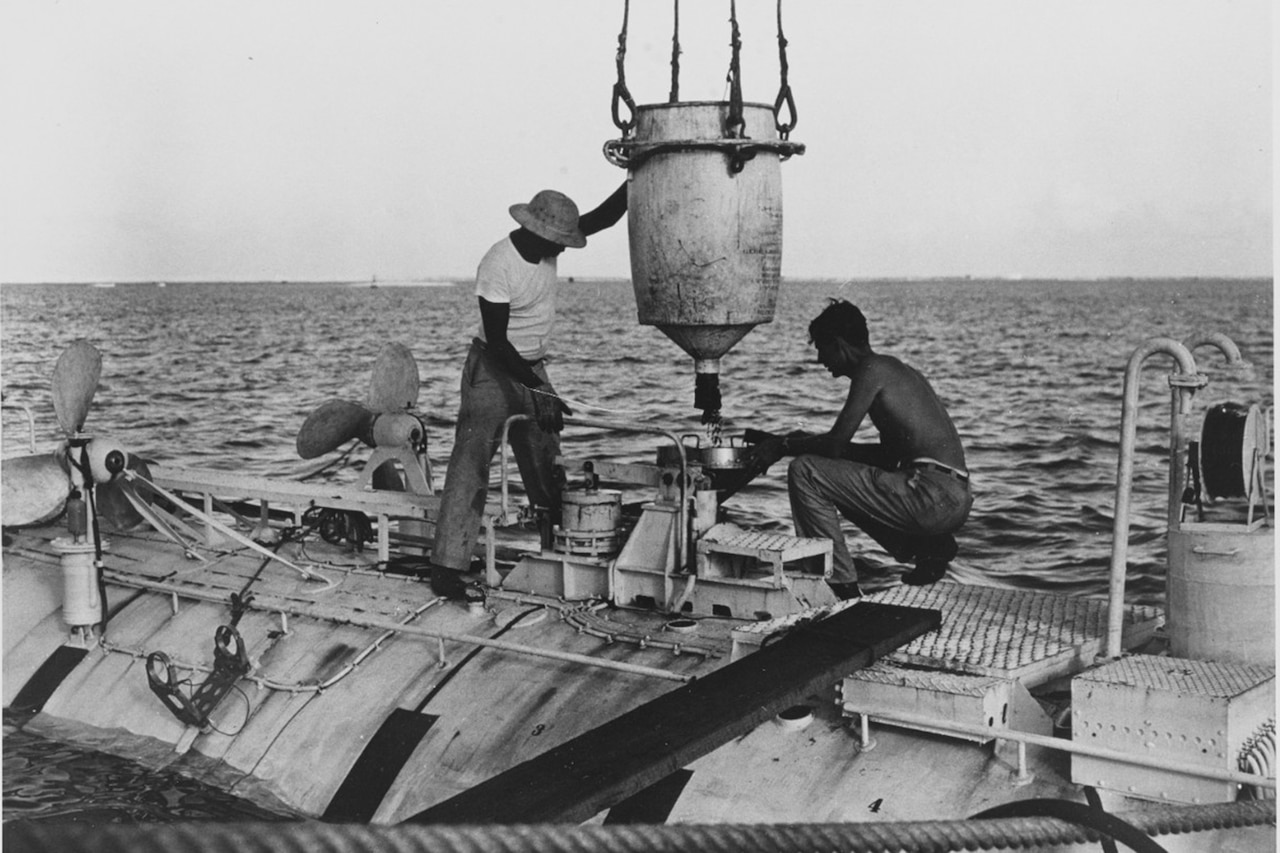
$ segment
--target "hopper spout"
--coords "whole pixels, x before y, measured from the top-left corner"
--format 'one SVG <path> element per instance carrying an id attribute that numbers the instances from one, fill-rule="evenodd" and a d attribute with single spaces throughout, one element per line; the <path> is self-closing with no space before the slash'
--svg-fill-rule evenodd
<path id="1" fill-rule="evenodd" d="M 695 395 L 694 402 L 695 408 L 702 411 L 702 423 L 714 424 L 719 422 L 722 403 L 719 382 L 720 369 L 719 358 L 714 359 L 695 359 Z"/>
<path id="2" fill-rule="evenodd" d="M 670 325 L 664 324 L 657 327 L 695 360 L 695 384 L 694 407 L 702 412 L 702 422 L 710 424 L 719 422 L 722 403 L 719 381 L 720 367 L 720 357 L 726 353 L 752 329 L 755 324 L 721 325 Z"/>
<path id="3" fill-rule="evenodd" d="M 679 325 L 664 323 L 655 325 L 685 352 L 697 361 L 708 362 L 707 372 L 719 372 L 718 359 L 725 354 L 753 329 L 756 324 L 718 325 Z M 695 366 L 700 373 L 704 370 L 701 366 Z"/>

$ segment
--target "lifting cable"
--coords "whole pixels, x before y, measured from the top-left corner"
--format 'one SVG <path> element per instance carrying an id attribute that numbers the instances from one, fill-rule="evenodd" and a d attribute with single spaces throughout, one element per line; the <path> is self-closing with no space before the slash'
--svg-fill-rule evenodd
<path id="1" fill-rule="evenodd" d="M 612 90 L 611 114 L 614 123 L 622 132 L 625 141 L 635 127 L 636 103 L 627 86 L 625 75 L 625 59 L 629 20 L 629 0 L 625 0 L 622 26 L 617 38 L 617 48 L 615 60 L 617 78 Z M 725 137 L 731 139 L 745 139 L 740 57 L 741 47 L 740 31 L 736 14 L 736 0 L 730 0 L 731 56 L 727 77 L 730 111 L 725 123 Z M 789 82 L 789 65 L 786 52 L 788 42 L 784 33 L 782 21 L 782 0 L 777 0 L 776 13 L 779 54 L 780 86 L 773 107 L 775 124 L 780 140 L 786 141 L 799 120 L 792 91 Z M 680 13 L 679 0 L 673 0 L 673 27 L 671 61 L 671 84 L 668 101 L 672 104 L 679 103 L 679 82 L 681 49 L 679 38 Z M 621 106 L 625 103 L 629 116 L 624 120 L 621 114 Z M 783 160 L 796 151 L 783 151 Z M 781 119 L 785 107 L 787 120 Z"/>
<path id="2" fill-rule="evenodd" d="M 679 57 L 681 53 L 679 43 L 679 0 L 673 0 L 673 27 L 671 67 L 672 71 L 671 78 L 671 86 L 669 98 L 669 103 L 678 103 L 679 99 L 678 93 L 679 89 Z"/>
<path id="3" fill-rule="evenodd" d="M 729 87 L 729 112 L 725 122 L 724 130 L 726 138 L 737 139 L 745 138 L 745 120 L 743 116 L 743 103 L 741 85 L 740 53 L 741 49 L 740 32 L 736 15 L 736 0 L 730 0 L 731 48 L 731 57 L 727 80 Z"/>
<path id="4" fill-rule="evenodd" d="M 788 72 L 789 68 L 786 54 L 787 40 L 784 35 L 782 21 L 782 0 L 777 0 L 777 36 L 779 48 L 780 88 L 773 107 L 776 128 L 780 139 L 787 140 L 791 131 L 796 125 L 798 117 L 791 88 L 788 81 Z M 781 110 L 785 104 L 790 120 L 785 123 L 780 120 Z"/>
<path id="5" fill-rule="evenodd" d="M 613 88 L 611 110 L 614 124 L 622 131 L 624 139 L 628 137 L 635 124 L 636 104 L 626 85 L 624 65 L 625 61 L 627 31 L 629 15 L 629 0 L 624 0 L 624 14 L 622 28 L 617 39 L 618 45 L 616 55 L 617 80 Z M 620 118 L 619 101 L 625 102 L 630 114 L 628 120 L 624 121 Z"/>
<path id="6" fill-rule="evenodd" d="M 613 165 L 630 170 L 636 168 L 655 154 L 687 150 L 706 150 L 722 152 L 727 155 L 730 175 L 735 175 L 742 171 L 746 162 L 761 152 L 770 152 L 785 160 L 796 154 L 804 153 L 805 145 L 789 141 L 789 135 L 796 125 L 797 115 L 793 93 L 788 80 L 789 68 L 786 53 L 788 43 L 782 28 L 782 0 L 777 0 L 777 17 L 780 72 L 780 86 L 772 110 L 779 139 L 754 139 L 746 136 L 740 60 L 741 40 L 736 11 L 736 0 L 731 0 L 730 17 L 732 50 L 727 82 L 729 89 L 728 113 L 723 124 L 723 136 L 717 139 L 688 139 L 641 141 L 631 138 L 636 124 L 637 107 L 626 85 L 624 68 L 629 19 L 629 0 L 624 0 L 624 13 L 616 55 L 617 79 L 613 87 L 612 114 L 614 123 L 622 132 L 622 138 L 606 141 L 603 150 L 604 156 Z M 679 39 L 679 0 L 674 0 L 674 20 L 671 61 L 672 76 L 669 104 L 679 104 L 679 78 L 681 49 Z M 622 118 L 621 103 L 626 103 L 629 113 L 627 120 Z"/>

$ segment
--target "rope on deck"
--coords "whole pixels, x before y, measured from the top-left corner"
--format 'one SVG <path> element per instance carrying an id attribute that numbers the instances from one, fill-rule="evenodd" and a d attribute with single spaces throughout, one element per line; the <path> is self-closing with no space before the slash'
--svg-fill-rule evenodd
<path id="1" fill-rule="evenodd" d="M 877 853 L 900 850 L 927 853 L 962 850 L 1037 849 L 1052 845 L 1096 843 L 1101 836 L 1095 830 L 1054 818 L 1024 818 L 838 824 L 712 825 L 452 826 L 375 826 L 305 822 L 226 824 L 206 823 L 90 827 L 73 824 L 47 824 L 13 821 L 3 825 L 3 842 L 10 849 L 33 853 L 167 853 L 176 849 L 196 853 L 312 853 L 318 849 L 350 853 L 640 853 L 806 853 L 837 850 L 846 853 Z M 1275 801 L 1245 801 L 1235 803 L 1153 808 L 1116 815 L 1147 834 L 1183 833 L 1257 826 L 1275 823 Z"/>

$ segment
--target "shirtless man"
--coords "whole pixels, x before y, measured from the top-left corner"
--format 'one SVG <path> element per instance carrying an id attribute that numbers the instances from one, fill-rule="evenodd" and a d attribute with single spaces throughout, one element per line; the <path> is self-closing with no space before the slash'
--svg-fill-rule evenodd
<path id="1" fill-rule="evenodd" d="M 966 520 L 973 501 L 961 441 L 944 406 L 923 374 L 894 357 L 872 351 L 864 316 L 856 306 L 844 300 L 834 301 L 810 324 L 809 333 L 820 363 L 835 376 L 851 380 L 847 398 L 831 430 L 822 434 L 773 437 L 753 446 L 758 466 L 766 467 L 786 455 L 795 456 L 788 469 L 788 488 L 797 536 L 830 538 L 833 542 L 832 590 L 842 599 L 860 596 L 856 570 L 841 529 L 838 512 L 859 526 L 900 562 L 914 561 L 916 568 L 901 579 L 907 584 L 924 585 L 941 579 L 958 550 L 953 534 Z M 850 443 L 857 430 L 868 415 L 881 436 L 878 444 Z"/>

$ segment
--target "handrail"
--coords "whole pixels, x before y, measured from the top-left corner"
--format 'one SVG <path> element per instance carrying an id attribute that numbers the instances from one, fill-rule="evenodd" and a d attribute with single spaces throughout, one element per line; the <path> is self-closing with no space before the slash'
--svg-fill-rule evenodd
<path id="1" fill-rule="evenodd" d="M 867 722 L 874 721 L 887 725 L 926 727 L 958 735 L 993 738 L 1075 754 L 1235 784 L 1251 785 L 1274 790 L 1277 786 L 1275 777 L 1205 765 L 1154 755 L 1130 753 L 1062 738 L 1009 729 L 993 729 L 989 727 L 894 711 L 884 714 L 858 711 L 863 723 L 861 737 L 863 748 L 867 748 Z M 1020 771 L 1024 771 L 1025 753 L 1019 752 Z"/>
<path id="2" fill-rule="evenodd" d="M 34 416 L 30 408 L 25 404 L 6 402 L 1 402 L 0 408 L 7 409 L 15 409 L 24 412 L 28 422 L 30 451 L 33 455 L 37 452 L 36 439 L 36 428 Z"/>
<path id="3" fill-rule="evenodd" d="M 1238 347 L 1231 338 L 1220 332 L 1198 332 L 1184 339 L 1183 345 L 1188 351 L 1193 353 L 1197 349 L 1204 346 L 1216 346 L 1226 359 L 1229 366 L 1236 367 L 1249 367 L 1250 363 L 1244 360 Z"/>
<path id="4" fill-rule="evenodd" d="M 679 682 L 691 682 L 695 677 L 652 667 L 506 641 L 492 638 L 434 629 L 419 625 L 408 624 L 366 613 L 352 613 L 340 617 L 343 623 L 365 628 L 522 654 Z M 225 597 L 220 594 L 208 593 L 180 584 L 128 575 L 108 568 L 104 575 L 112 584 L 160 592 L 198 600 L 225 603 Z M 247 609 L 324 620 L 334 620 L 332 610 L 314 605 L 270 599 L 265 595 L 248 602 Z"/>
<path id="5" fill-rule="evenodd" d="M 1185 378 L 1197 376 L 1196 362 L 1190 351 L 1180 342 L 1168 337 L 1156 337 L 1148 340 L 1133 352 L 1128 362 L 1124 379 L 1119 456 L 1117 474 L 1109 589 L 1108 630 L 1105 654 L 1109 659 L 1121 656 L 1129 526 L 1129 510 L 1131 499 L 1141 369 L 1147 358 L 1161 353 L 1175 359 Z M 1170 467 L 1172 492 L 1179 467 L 1175 454 L 1181 445 L 1181 423 L 1192 389 L 1171 381 L 1174 397 L 1171 403 Z"/>

